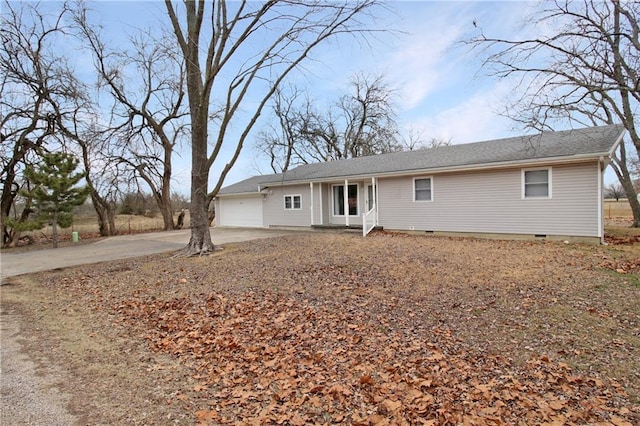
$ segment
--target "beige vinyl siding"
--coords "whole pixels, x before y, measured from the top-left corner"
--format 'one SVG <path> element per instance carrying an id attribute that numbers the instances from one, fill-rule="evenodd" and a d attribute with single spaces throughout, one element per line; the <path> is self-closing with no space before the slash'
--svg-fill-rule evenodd
<path id="1" fill-rule="evenodd" d="M 455 232 L 500 233 L 584 236 L 599 237 L 598 200 L 598 163 L 556 166 L 551 167 L 552 182 L 551 199 L 522 199 L 522 168 L 504 170 L 427 175 L 433 179 L 432 202 L 413 202 L 413 177 L 379 178 L 379 222 L 386 229 Z"/>
<path id="2" fill-rule="evenodd" d="M 279 187 L 271 187 L 267 189 L 263 204 L 263 211 L 264 223 L 266 227 L 273 226 L 311 226 L 311 220 L 310 205 L 311 205 L 309 184 L 303 184 L 301 185 L 294 185 Z M 284 195 L 301 195 L 301 208 L 285 210 L 284 205 Z M 314 184 L 314 193 L 317 187 Z"/>

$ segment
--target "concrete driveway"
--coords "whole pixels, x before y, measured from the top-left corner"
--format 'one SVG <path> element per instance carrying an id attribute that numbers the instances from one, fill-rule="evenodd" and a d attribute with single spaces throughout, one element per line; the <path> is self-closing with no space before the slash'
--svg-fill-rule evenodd
<path id="1" fill-rule="evenodd" d="M 0 253 L 0 275 L 2 279 L 9 277 L 23 274 L 73 266 L 134 257 L 179 250 L 188 243 L 190 236 L 190 229 L 183 230 L 138 234 L 112 237 L 93 243 L 55 249 L 37 250 L 19 253 Z M 294 234 L 302 231 L 263 229 L 233 228 L 211 228 L 210 232 L 215 245 Z"/>

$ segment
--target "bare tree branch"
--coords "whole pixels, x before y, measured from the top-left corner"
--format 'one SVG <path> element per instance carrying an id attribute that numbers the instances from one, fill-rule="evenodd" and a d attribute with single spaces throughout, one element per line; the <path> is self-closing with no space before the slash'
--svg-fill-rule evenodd
<path id="1" fill-rule="evenodd" d="M 237 160 L 247 138 L 269 100 L 291 72 L 297 69 L 316 47 L 340 35 L 362 35 L 372 32 L 357 19 L 373 10 L 379 0 L 361 0 L 330 2 L 311 0 L 271 0 L 263 2 L 186 1 L 180 13 L 171 0 L 165 0 L 168 15 L 185 63 L 187 90 L 191 122 L 191 162 L 192 168 L 191 191 L 191 240 L 184 252 L 188 255 L 205 253 L 213 249 L 208 227 L 207 208 Z M 220 162 L 221 170 L 213 189 L 209 191 L 209 174 L 212 167 Z M 211 109 L 218 112 L 213 123 L 208 122 Z M 239 136 L 230 137 L 231 129 L 239 129 Z M 253 103 L 246 102 L 250 93 Z"/>
<path id="2" fill-rule="evenodd" d="M 148 32 L 139 32 L 130 39 L 130 50 L 108 50 L 95 26 L 89 21 L 87 8 L 80 8 L 75 15 L 75 22 L 93 55 L 101 84 L 106 87 L 113 100 L 111 115 L 112 136 L 116 142 L 110 149 L 115 151 L 112 157 L 127 165 L 134 177 L 142 179 L 148 186 L 163 218 L 165 230 L 174 228 L 173 211 L 171 204 L 171 188 L 173 156 L 176 146 L 188 133 L 188 113 L 184 104 L 185 92 L 184 60 L 176 48 L 174 40 L 162 35 L 158 37 Z"/>
<path id="3" fill-rule="evenodd" d="M 59 123 L 73 118 L 84 101 L 83 86 L 76 78 L 65 57 L 59 54 L 56 47 L 71 30 L 64 24 L 70 12 L 66 4 L 62 4 L 51 13 L 43 13 L 41 5 L 36 4 L 4 2 L 0 21 L 0 154 L 2 193 L 0 201 L 0 219 L 2 223 L 2 245 L 11 245 L 19 235 L 7 226 L 7 220 L 14 211 L 14 218 L 26 216 L 17 212 L 15 202 L 21 187 L 27 183 L 22 173 L 25 167 L 41 150 L 53 148 L 63 142 L 56 127 Z"/>
<path id="4" fill-rule="evenodd" d="M 353 77 L 350 84 L 350 92 L 341 96 L 322 113 L 314 108 L 314 101 L 307 96 L 302 96 L 301 90 L 294 88 L 289 89 L 291 95 L 279 90 L 274 97 L 273 113 L 279 124 L 278 128 L 272 128 L 270 133 L 263 131 L 258 138 L 258 148 L 269 155 L 274 172 L 283 172 L 291 166 L 398 151 L 403 149 L 395 119 L 394 90 L 390 88 L 382 76 L 367 76 L 360 73 Z"/>
<path id="5" fill-rule="evenodd" d="M 527 28 L 548 35 L 517 40 L 488 36 L 482 31 L 463 42 L 480 53 L 483 58 L 483 70 L 493 77 L 515 81 L 514 94 L 503 114 L 522 126 L 539 130 L 549 130 L 566 123 L 599 125 L 619 122 L 625 126 L 636 153 L 640 152 L 640 136 L 637 130 L 636 116 L 640 103 L 640 48 L 638 19 L 640 15 L 640 3 L 616 0 L 604 1 L 587 0 L 579 1 L 558 1 L 541 3 L 539 9 L 524 23 Z M 614 160 L 616 173 L 625 189 L 634 215 L 634 226 L 640 226 L 640 207 L 629 172 L 625 152 Z"/>

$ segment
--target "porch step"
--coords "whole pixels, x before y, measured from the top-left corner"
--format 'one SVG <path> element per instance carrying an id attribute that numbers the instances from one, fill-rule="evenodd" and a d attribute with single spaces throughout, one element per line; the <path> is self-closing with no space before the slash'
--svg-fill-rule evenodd
<path id="1" fill-rule="evenodd" d="M 345 229 L 362 230 L 362 225 L 348 225 L 350 226 L 333 224 L 326 225 L 311 225 L 312 228 L 321 230 L 323 229 L 332 230 Z"/>
<path id="2" fill-rule="evenodd" d="M 362 225 L 348 225 L 350 226 L 343 225 L 339 225 L 332 224 L 328 225 L 311 225 L 311 229 L 324 230 L 341 230 L 347 232 L 362 232 Z M 375 226 L 372 230 L 381 230 L 384 228 L 381 226 Z"/>

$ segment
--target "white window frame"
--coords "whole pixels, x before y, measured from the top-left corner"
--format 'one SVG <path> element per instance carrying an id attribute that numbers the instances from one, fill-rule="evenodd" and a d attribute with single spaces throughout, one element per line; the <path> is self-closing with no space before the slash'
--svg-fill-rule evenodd
<path id="1" fill-rule="evenodd" d="M 523 200 L 537 200 L 552 199 L 552 167 L 540 167 L 538 168 L 532 168 L 522 169 L 521 174 L 521 196 Z M 526 172 L 541 171 L 543 170 L 547 171 L 548 178 L 547 183 L 548 195 L 544 196 L 526 196 Z"/>
<path id="2" fill-rule="evenodd" d="M 433 189 L 434 185 L 434 181 L 432 176 L 421 176 L 417 177 L 413 177 L 413 201 L 416 202 L 422 203 L 423 202 L 433 202 L 434 198 L 434 193 Z M 417 200 L 416 197 L 416 181 L 419 180 L 427 180 L 425 179 L 429 179 L 430 183 L 430 199 L 426 200 Z"/>
<path id="3" fill-rule="evenodd" d="M 373 185 L 369 183 L 363 186 L 365 186 L 365 191 L 364 196 L 365 194 L 364 206 L 365 212 L 366 212 L 370 211 L 372 207 L 373 209 L 373 204 L 377 204 L 377 196 L 376 198 L 377 185 Z M 370 195 L 369 192 L 369 188 L 371 188 L 372 193 Z"/>
<path id="4" fill-rule="evenodd" d="M 302 208 L 302 199 L 301 194 L 286 194 L 288 195 L 284 195 L 283 202 L 284 200 L 284 209 L 287 210 L 301 210 Z M 299 200 L 299 207 L 295 207 L 295 200 L 296 196 Z M 290 198 L 291 206 L 292 207 L 287 207 L 287 198 Z"/>
<path id="5" fill-rule="evenodd" d="M 344 206 L 345 214 L 335 214 L 335 194 L 334 187 L 345 187 L 344 183 L 339 184 L 331 184 L 331 212 L 333 217 L 345 217 L 347 211 L 348 213 L 349 206 Z M 360 205 L 360 185 L 357 183 L 349 183 L 348 186 L 356 186 L 356 200 L 357 204 L 356 205 L 357 213 L 353 215 L 349 214 L 349 217 L 359 217 L 360 208 L 359 203 Z M 346 188 L 347 194 L 348 199 L 348 187 Z"/>

